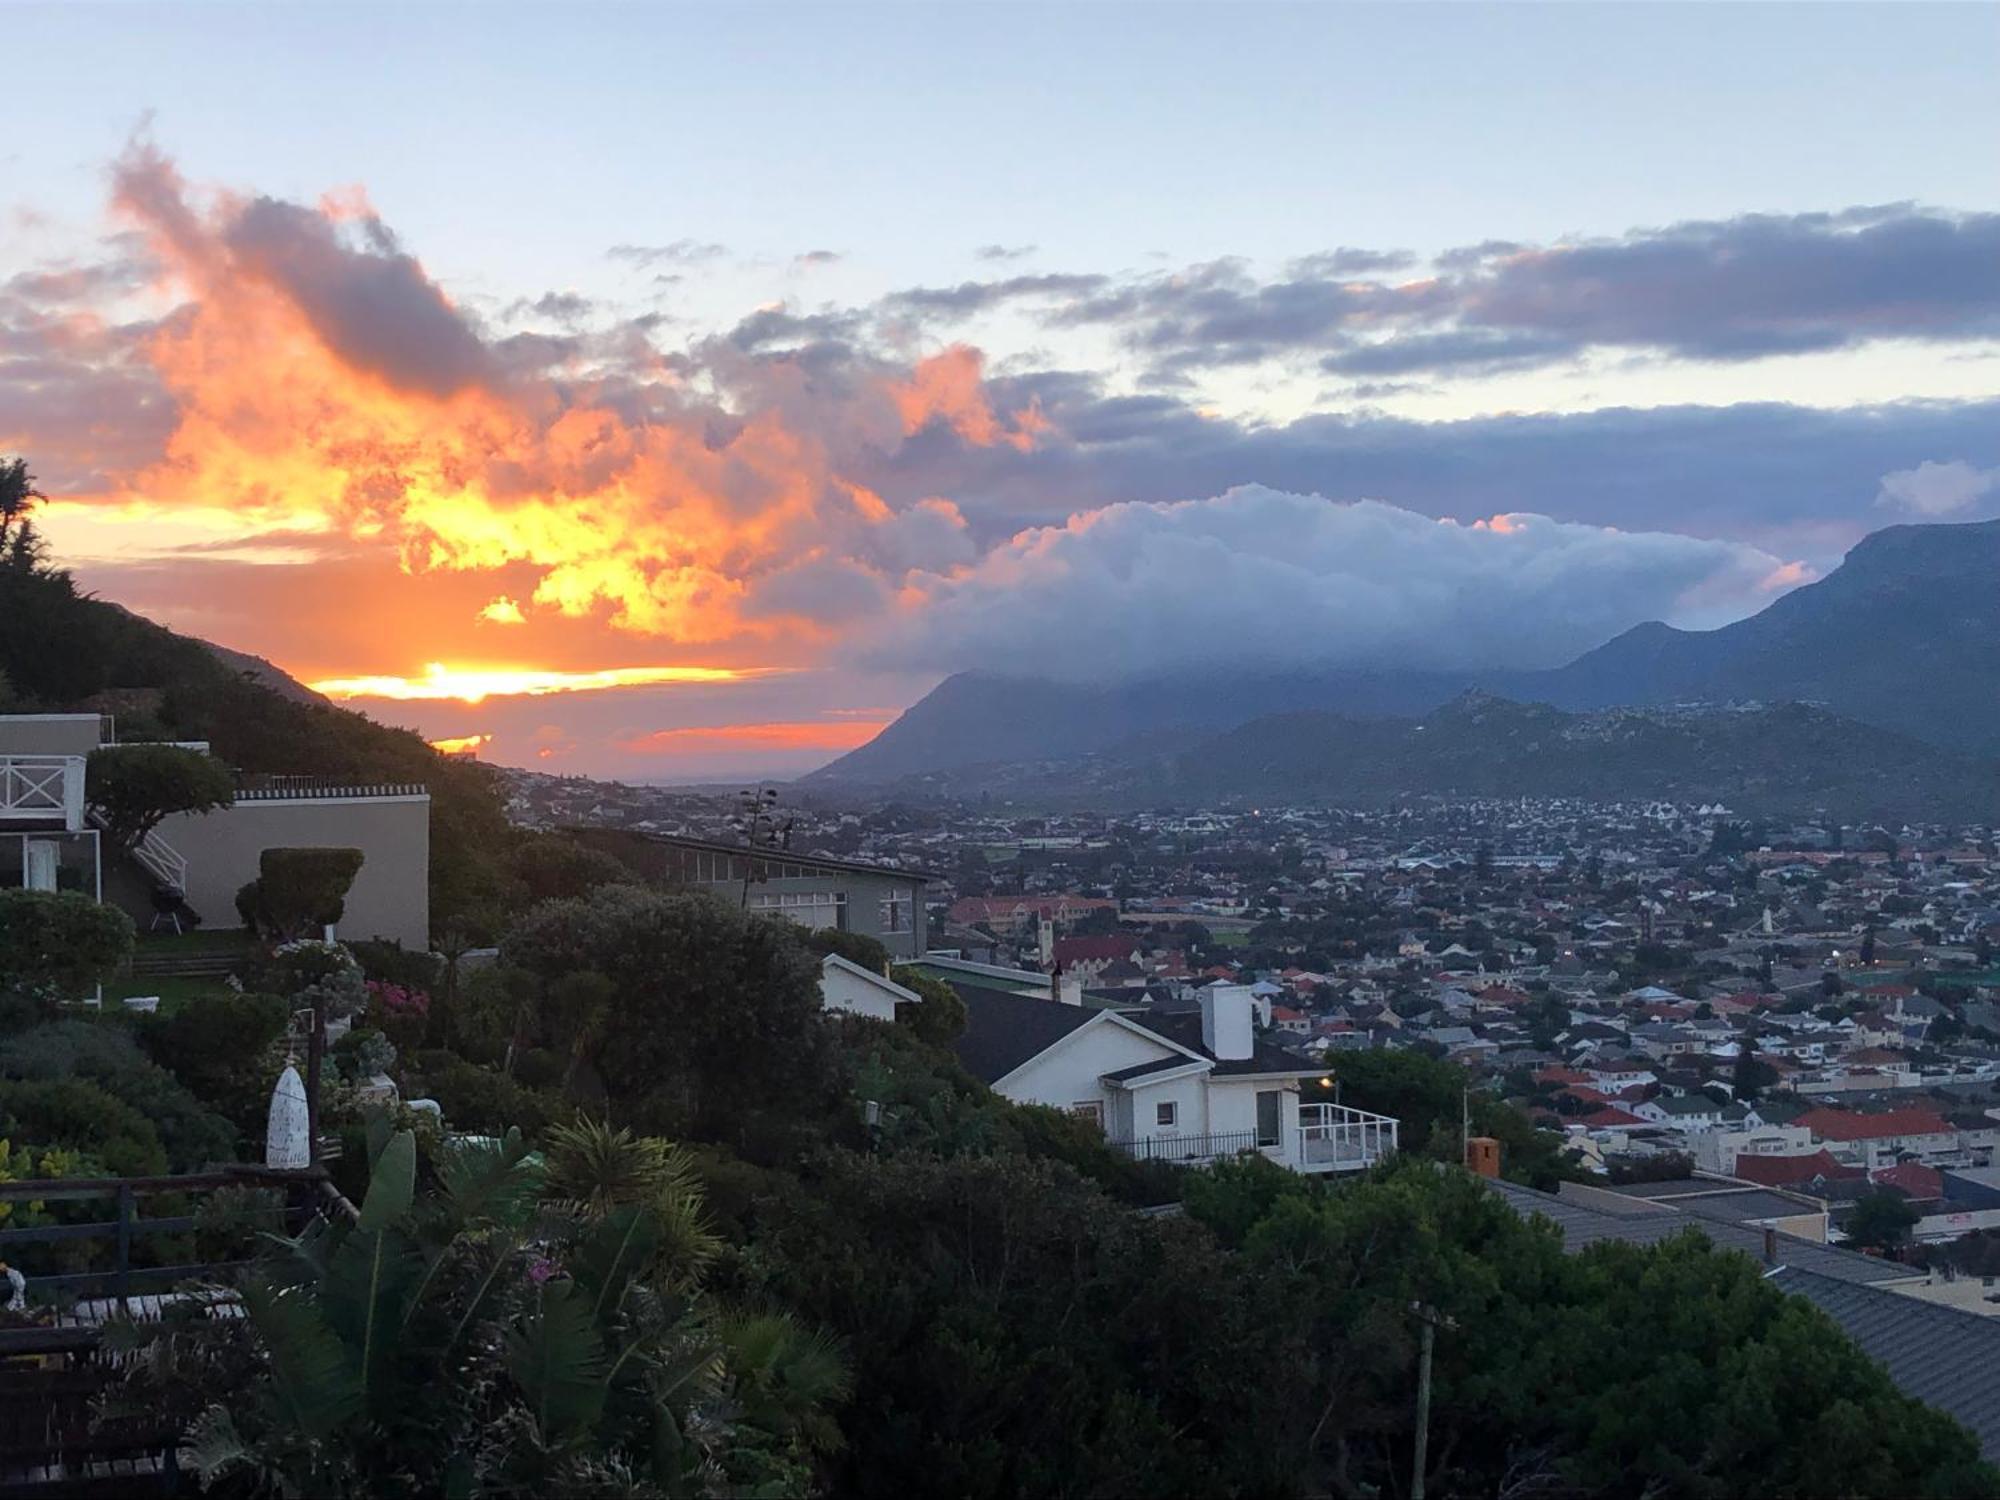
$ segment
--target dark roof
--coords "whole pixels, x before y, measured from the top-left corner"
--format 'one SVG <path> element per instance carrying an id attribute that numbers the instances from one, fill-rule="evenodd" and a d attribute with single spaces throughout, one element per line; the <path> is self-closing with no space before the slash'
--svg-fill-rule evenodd
<path id="1" fill-rule="evenodd" d="M 1215 1060 L 1212 1075 L 1222 1077 L 1257 1074 L 1284 1074 L 1322 1072 L 1327 1070 L 1298 1055 L 1262 1041 L 1255 1041 L 1251 1058 L 1236 1060 Z M 1137 1024 L 1177 1045 L 1207 1057 L 1214 1057 L 1203 1044 L 1200 1014 L 1164 1015 L 1154 1012 L 1145 1012 L 1131 1017 Z"/>
<path id="2" fill-rule="evenodd" d="M 966 1004 L 967 1026 L 954 1043 L 955 1052 L 967 1070 L 990 1085 L 1104 1012 L 989 988 L 958 980 L 949 980 L 952 988 Z"/>
<path id="3" fill-rule="evenodd" d="M 1181 1068 L 1196 1065 L 1206 1060 L 1177 1056 L 1134 1065 L 1100 1075 L 1104 1080 L 1122 1083 L 1134 1082 L 1150 1075 L 1176 1071 Z"/>
<path id="4" fill-rule="evenodd" d="M 1763 1233 L 1761 1229 L 1692 1216 L 1654 1200 L 1657 1211 L 1626 1216 L 1596 1209 L 1573 1199 L 1564 1199 L 1505 1181 L 1491 1183 L 1523 1217 L 1539 1213 L 1551 1220 L 1562 1233 L 1566 1250 L 1575 1251 L 1608 1238 L 1642 1245 L 1656 1243 L 1693 1228 L 1719 1248 L 1734 1249 L 1762 1259 Z M 1779 1260 L 1842 1281 L 1865 1283 L 1913 1279 L 1909 1267 L 1778 1233 Z"/>
<path id="5" fill-rule="evenodd" d="M 904 878 L 922 884 L 940 878 L 930 872 L 848 860 L 788 849 L 754 848 L 744 845 L 684 836 L 647 832 L 643 836 L 650 842 L 704 852 L 756 856 L 773 862 L 797 864 L 832 871 L 876 876 Z"/>
<path id="6" fill-rule="evenodd" d="M 2000 1364 L 2000 1320 L 1875 1287 L 1857 1284 L 1788 1265 L 1769 1277 L 1782 1290 L 1807 1298 L 1833 1318 L 1864 1352 L 1883 1365 L 1900 1390 L 1954 1417 L 1973 1433 L 1989 1460 L 2000 1455 L 2000 1381 L 1993 1377 Z"/>

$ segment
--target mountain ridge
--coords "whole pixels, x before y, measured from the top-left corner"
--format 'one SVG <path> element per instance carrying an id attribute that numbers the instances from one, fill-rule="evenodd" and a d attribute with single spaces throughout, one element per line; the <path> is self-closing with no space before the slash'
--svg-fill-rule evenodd
<path id="1" fill-rule="evenodd" d="M 866 744 L 802 779 L 808 787 L 861 786 L 1001 761 L 1058 759 L 1102 753 L 1121 741 L 1157 732 L 1219 731 L 1292 710 L 1327 710 L 1361 718 L 1423 714 L 1472 687 L 1575 712 L 1681 703 L 1816 702 L 1847 718 L 1950 750 L 1979 755 L 2000 753 L 2000 521 L 1893 525 L 1863 537 L 1826 577 L 1792 590 L 1753 615 L 1712 630 L 1690 632 L 1659 621 L 1640 623 L 1556 669 L 1444 672 L 1305 668 L 1282 672 L 1215 672 L 1090 684 L 987 672 L 954 674 Z"/>

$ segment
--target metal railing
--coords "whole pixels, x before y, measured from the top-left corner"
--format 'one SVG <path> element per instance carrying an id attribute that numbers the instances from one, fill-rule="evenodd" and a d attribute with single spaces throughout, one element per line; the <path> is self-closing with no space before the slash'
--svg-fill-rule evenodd
<path id="1" fill-rule="evenodd" d="M 235 801 L 272 801 L 314 798 L 359 798 L 426 795 L 430 789 L 426 783 L 359 783 L 332 777 L 305 775 L 262 775 L 249 778 L 235 792 Z"/>
<path id="2" fill-rule="evenodd" d="M 1115 1148 L 1141 1161 L 1203 1162 L 1257 1150 L 1264 1146 L 1276 1147 L 1277 1142 L 1261 1141 L 1256 1130 L 1215 1134 L 1157 1135 L 1108 1142 Z"/>
<path id="3" fill-rule="evenodd" d="M 1397 1150 L 1398 1121 L 1393 1118 L 1336 1104 L 1301 1104 L 1300 1111 L 1303 1162 L 1309 1167 L 1330 1167 L 1334 1170 L 1363 1170 Z"/>
<path id="4" fill-rule="evenodd" d="M 60 818 L 66 831 L 77 831 L 84 826 L 85 790 L 84 759 L 80 756 L 0 756 L 0 819 L 41 821 Z"/>
<path id="5" fill-rule="evenodd" d="M 136 846 L 127 851 L 135 862 L 149 874 L 160 887 L 185 896 L 190 862 L 155 829 L 148 831 Z M 94 807 L 89 814 L 89 821 L 100 829 L 108 828 L 108 820 Z"/>

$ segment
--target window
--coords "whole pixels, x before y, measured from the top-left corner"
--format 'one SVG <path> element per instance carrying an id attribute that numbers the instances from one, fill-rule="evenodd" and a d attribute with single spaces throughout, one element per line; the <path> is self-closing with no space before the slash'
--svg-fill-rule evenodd
<path id="1" fill-rule="evenodd" d="M 813 930 L 831 927 L 846 931 L 845 893 L 827 891 L 789 892 L 756 891 L 751 894 L 749 906 L 753 912 L 780 916 Z"/>
<path id="2" fill-rule="evenodd" d="M 880 904 L 880 931 L 887 933 L 899 933 L 912 931 L 912 898 L 908 892 L 898 892 L 882 897 Z"/>
<path id="3" fill-rule="evenodd" d="M 1177 1125 L 1177 1117 L 1178 1107 L 1177 1102 L 1169 1101 L 1156 1104 L 1156 1127 L 1173 1127 Z"/>
<path id="4" fill-rule="evenodd" d="M 1087 1120 L 1101 1130 L 1104 1122 L 1102 1101 L 1090 1100 L 1073 1103 L 1070 1107 L 1070 1113 Z"/>
<path id="5" fill-rule="evenodd" d="M 1260 1147 L 1273 1147 L 1281 1144 L 1284 1090 L 1261 1090 L 1256 1093 L 1257 1143 Z"/>

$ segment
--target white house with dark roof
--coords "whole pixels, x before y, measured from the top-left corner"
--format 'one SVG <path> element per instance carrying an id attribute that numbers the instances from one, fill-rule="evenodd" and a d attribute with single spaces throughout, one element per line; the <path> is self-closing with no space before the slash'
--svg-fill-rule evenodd
<path id="1" fill-rule="evenodd" d="M 955 1046 L 965 1066 L 1010 1100 L 1053 1107 L 1092 1120 L 1113 1144 L 1141 1159 L 1202 1163 L 1254 1150 L 1294 1170 L 1314 1173 L 1365 1169 L 1396 1149 L 1396 1120 L 1336 1104 L 1328 1071 L 1256 1039 L 1251 998 L 1244 986 L 1213 986 L 1202 993 L 1199 1014 L 1142 1016 L 954 983 L 967 1007 L 969 1024 Z"/>

